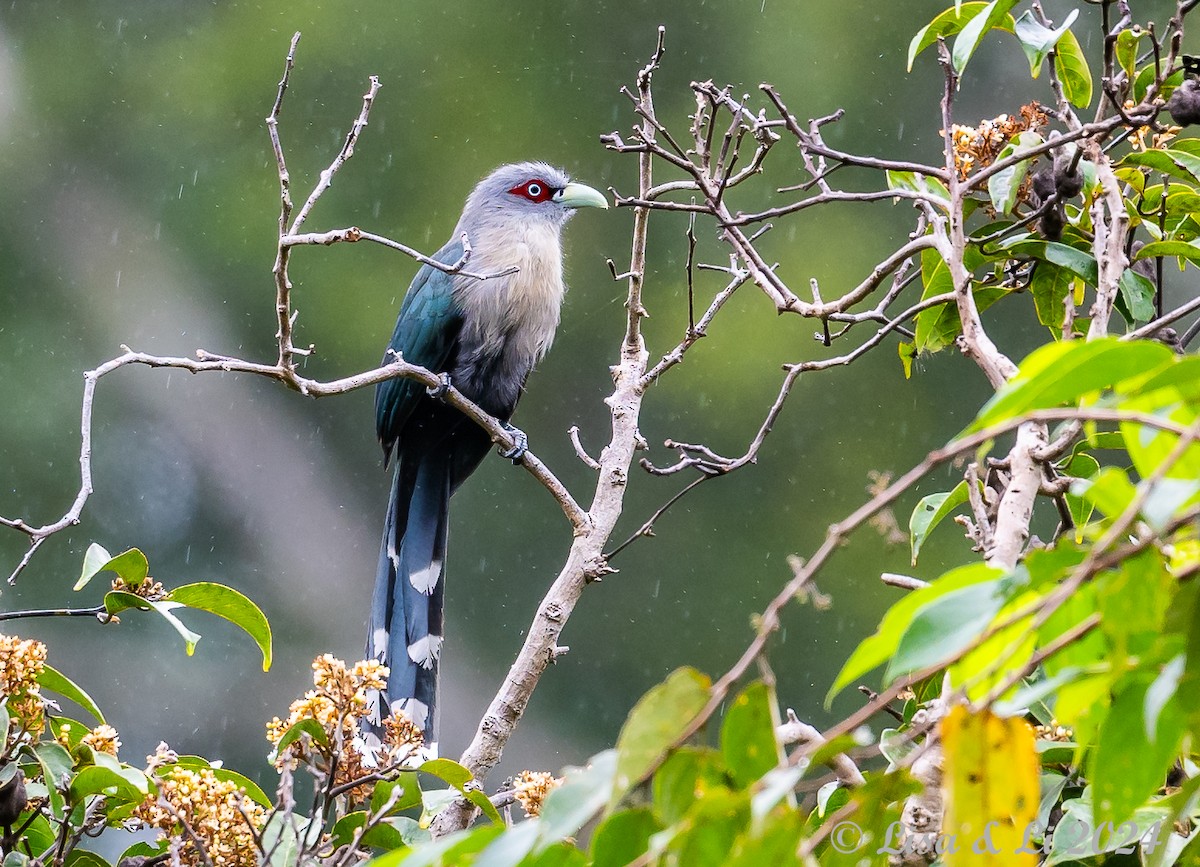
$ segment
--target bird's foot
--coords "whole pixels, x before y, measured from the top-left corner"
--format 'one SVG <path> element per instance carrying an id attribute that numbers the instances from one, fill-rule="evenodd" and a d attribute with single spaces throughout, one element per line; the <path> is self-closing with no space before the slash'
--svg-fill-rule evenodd
<path id="1" fill-rule="evenodd" d="M 433 398 L 439 400 L 443 400 L 451 387 L 452 383 L 449 373 L 440 373 L 438 376 L 438 385 L 429 387 L 426 390 L 428 395 Z"/>
<path id="2" fill-rule="evenodd" d="M 521 463 L 528 449 L 528 439 L 525 433 L 511 424 L 504 423 L 502 427 L 512 436 L 514 443 L 512 447 L 500 451 L 500 457 L 512 460 L 513 464 L 516 465 Z"/>

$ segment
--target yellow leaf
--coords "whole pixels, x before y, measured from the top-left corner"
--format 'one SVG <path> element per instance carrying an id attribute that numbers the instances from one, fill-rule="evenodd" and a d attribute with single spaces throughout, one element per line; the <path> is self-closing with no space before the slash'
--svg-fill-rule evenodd
<path id="1" fill-rule="evenodd" d="M 974 867 L 1034 867 L 1038 858 L 1025 834 L 1037 816 L 1039 804 L 1039 769 L 1032 728 L 1020 718 L 1001 718 L 986 710 L 973 714 L 964 705 L 951 708 L 941 725 L 945 764 L 943 781 L 945 812 L 942 831 L 946 839 L 945 867 Z"/>

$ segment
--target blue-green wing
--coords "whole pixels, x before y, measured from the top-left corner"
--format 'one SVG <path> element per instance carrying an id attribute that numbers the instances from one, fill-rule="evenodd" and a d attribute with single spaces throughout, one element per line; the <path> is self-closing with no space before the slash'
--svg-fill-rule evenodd
<path id="1" fill-rule="evenodd" d="M 437 372 L 443 372 L 457 342 L 462 323 L 461 312 L 453 301 L 451 275 L 425 264 L 414 278 L 403 301 L 389 348 L 399 353 L 404 360 Z M 393 446 L 400 437 L 409 418 L 425 394 L 425 386 L 411 379 L 395 378 L 377 385 L 375 402 L 377 433 L 386 455 L 390 455 Z M 455 241 L 442 248 L 433 258 L 447 264 L 457 261 L 463 253 L 462 243 Z M 394 360 L 390 353 L 383 358 L 384 364 Z"/>

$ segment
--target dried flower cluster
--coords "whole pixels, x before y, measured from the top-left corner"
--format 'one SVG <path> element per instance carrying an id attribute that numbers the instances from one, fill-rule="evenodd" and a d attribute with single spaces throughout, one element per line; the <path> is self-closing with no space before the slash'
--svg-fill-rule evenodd
<path id="1" fill-rule="evenodd" d="M 423 744 L 422 732 L 403 714 L 398 712 L 384 720 L 385 744 L 373 751 L 366 750 L 361 732 L 362 721 L 369 714 L 368 691 L 386 689 L 387 667 L 375 660 L 358 661 L 350 668 L 342 661 L 326 653 L 312 662 L 314 687 L 291 705 L 288 720 L 275 718 L 267 724 L 267 739 L 277 748 L 276 767 L 294 767 L 300 762 L 307 762 L 328 773 L 336 753 L 333 785 L 340 786 L 369 775 L 377 769 L 400 764 L 418 754 Z M 314 720 L 324 731 L 329 745 L 317 744 L 305 736 L 290 743 L 282 751 L 278 750 L 279 743 L 287 731 L 302 720 Z M 371 787 L 365 784 L 348 792 L 352 800 L 369 796 Z"/>
<path id="2" fill-rule="evenodd" d="M 563 782 L 561 778 L 556 778 L 552 773 L 523 770 L 514 780 L 514 797 L 521 805 L 527 817 L 534 817 L 539 815 L 544 801 L 550 792 L 559 787 Z"/>
<path id="3" fill-rule="evenodd" d="M 901 530 L 896 516 L 893 509 L 886 508 L 879 511 L 868 520 L 868 524 L 883 538 L 888 545 L 900 545 L 908 542 L 908 535 Z M 874 498 L 878 497 L 892 482 L 892 473 L 884 471 L 870 470 L 868 474 L 869 483 L 866 487 L 867 492 Z"/>
<path id="4" fill-rule="evenodd" d="M 1036 103 L 1021 106 L 1018 118 L 1004 113 L 995 118 L 982 120 L 977 128 L 954 123 L 951 136 L 956 168 L 960 179 L 965 179 L 974 171 L 992 164 L 1010 140 L 1021 132 L 1038 129 L 1047 123 L 1047 116 Z"/>
<path id="5" fill-rule="evenodd" d="M 1181 132 L 1183 127 L 1178 125 L 1168 125 L 1164 127 L 1160 125 L 1157 131 L 1152 126 L 1144 126 L 1136 128 L 1130 136 L 1129 141 L 1131 148 L 1136 151 L 1143 151 L 1155 149 L 1163 149 Z M 1127 100 L 1123 106 L 1127 112 L 1135 108 L 1135 103 L 1131 100 Z"/>
<path id="6" fill-rule="evenodd" d="M 158 778 L 159 795 L 140 805 L 134 814 L 145 823 L 160 830 L 160 839 L 171 839 L 178 844 L 180 862 L 188 867 L 257 867 L 259 853 L 256 838 L 265 821 L 264 808 L 246 796 L 241 788 L 232 782 L 219 780 L 210 768 L 190 769 L 175 767 Z"/>
<path id="7" fill-rule="evenodd" d="M 160 600 L 166 596 L 167 592 L 161 583 L 149 577 L 137 584 L 128 584 L 119 576 L 112 580 L 112 590 L 129 593 L 144 598 L 152 600 Z"/>
<path id="8" fill-rule="evenodd" d="M 38 640 L 23 640 L 14 636 L 0 635 L 0 690 L 8 700 L 7 707 L 10 715 L 20 720 L 20 729 L 33 734 L 38 734 L 44 729 L 43 705 L 38 680 L 44 668 L 46 659 L 46 646 Z"/>

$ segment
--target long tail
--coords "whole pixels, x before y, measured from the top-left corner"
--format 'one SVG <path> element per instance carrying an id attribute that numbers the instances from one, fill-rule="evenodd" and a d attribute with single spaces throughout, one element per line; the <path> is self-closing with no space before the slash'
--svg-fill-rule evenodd
<path id="1" fill-rule="evenodd" d="M 444 631 L 444 578 L 451 479 L 452 450 L 432 449 L 414 462 L 398 461 L 387 511 L 368 628 L 367 655 L 390 666 L 387 694 L 378 698 L 368 718 L 378 736 L 383 718 L 398 710 L 404 711 L 424 732 L 427 755 L 437 755 L 438 666 Z"/>

